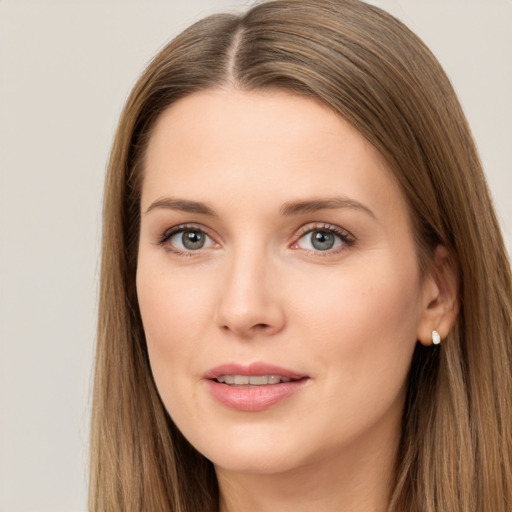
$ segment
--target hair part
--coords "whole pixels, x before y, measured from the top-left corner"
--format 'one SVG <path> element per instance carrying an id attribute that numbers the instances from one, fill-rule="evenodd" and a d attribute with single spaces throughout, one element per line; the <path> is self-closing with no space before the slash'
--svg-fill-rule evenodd
<path id="1" fill-rule="evenodd" d="M 173 424 L 160 399 L 151 374 L 135 288 L 140 217 L 140 203 L 145 151 L 155 124 L 164 111 L 181 98 L 209 88 L 229 87 L 247 91 L 280 89 L 321 101 L 351 123 L 382 155 L 408 203 L 422 271 L 431 271 L 435 247 L 445 245 L 458 278 L 460 310 L 456 326 L 440 348 L 418 347 L 412 360 L 396 476 L 388 511 L 508 512 L 512 504 L 512 380 L 511 376 L 512 288 L 510 266 L 471 133 L 449 80 L 426 46 L 399 21 L 377 8 L 355 0 L 272 0 L 255 6 L 244 15 L 216 15 L 200 21 L 175 38 L 155 57 L 135 86 L 122 113 L 111 154 L 106 181 L 97 349 L 91 441 L 90 511 L 139 510 L 186 512 L 218 510 L 218 493 L 213 466 L 191 446 Z"/>

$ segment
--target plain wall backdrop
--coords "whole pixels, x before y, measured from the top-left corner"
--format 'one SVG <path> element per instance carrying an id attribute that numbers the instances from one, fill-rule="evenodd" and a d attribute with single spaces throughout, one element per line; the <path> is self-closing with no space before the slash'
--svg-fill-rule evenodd
<path id="1" fill-rule="evenodd" d="M 104 173 L 114 129 L 125 98 L 142 69 L 163 44 L 199 17 L 221 10 L 238 11 L 254 2 L 235 0 L 60 0 L 0 0 L 0 487 L 0 512 L 86 512 L 89 409 L 95 332 L 99 259 L 101 202 Z M 407 23 L 433 50 L 451 77 L 473 129 L 510 249 L 512 236 L 512 48 L 512 0 L 377 0 L 369 2 L 383 7 Z"/>

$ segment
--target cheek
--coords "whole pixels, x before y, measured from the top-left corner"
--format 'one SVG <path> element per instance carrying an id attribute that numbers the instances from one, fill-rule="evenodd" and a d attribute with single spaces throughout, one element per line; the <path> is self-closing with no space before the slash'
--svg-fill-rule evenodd
<path id="1" fill-rule="evenodd" d="M 162 257 L 140 257 L 137 273 L 137 294 L 146 332 L 157 335 L 158 339 L 165 335 L 170 335 L 178 329 L 187 329 L 188 334 L 193 336 L 201 328 L 205 315 L 211 306 L 212 292 L 220 283 L 216 284 L 216 272 L 206 269 L 174 268 L 165 261 L 166 255 Z"/>
<path id="2" fill-rule="evenodd" d="M 183 365 L 183 361 L 189 361 L 198 349 L 198 341 L 203 340 L 207 326 L 207 319 L 211 319 L 211 300 L 210 293 L 211 287 L 205 281 L 187 277 L 187 273 L 173 272 L 157 274 L 145 265 L 140 263 L 137 275 L 137 293 L 152 369 L 158 384 L 160 374 L 165 374 L 174 365 Z"/>
<path id="3" fill-rule="evenodd" d="M 167 410 L 172 412 L 173 418 L 181 418 L 182 422 L 181 426 L 186 432 L 195 424 L 201 424 L 194 382 L 201 380 L 195 369 L 194 362 L 204 349 L 206 319 L 211 317 L 209 304 L 210 300 L 207 283 L 179 271 L 155 273 L 153 264 L 144 265 L 144 260 L 140 261 L 137 276 L 137 294 L 146 340 L 150 366 L 158 391 Z M 183 423 L 183 418 L 189 419 Z M 181 399 L 186 396 L 186 400 Z"/>
<path id="4" fill-rule="evenodd" d="M 290 291 L 289 295 L 293 298 L 291 305 L 307 317 L 307 323 L 313 326 L 320 333 L 330 332 L 333 328 L 340 329 L 343 336 L 357 336 L 358 332 L 372 333 L 367 342 L 383 336 L 387 338 L 392 330 L 411 330 L 413 338 L 421 304 L 421 290 L 419 273 L 415 265 L 397 267 L 396 263 L 383 260 L 371 264 L 354 266 L 340 270 L 330 269 L 323 275 L 309 274 L 306 279 L 297 280 L 298 285 L 294 291 Z"/>
<path id="5" fill-rule="evenodd" d="M 337 274 L 333 271 L 323 287 L 310 287 L 309 294 L 296 294 L 295 315 L 302 323 L 300 328 L 311 342 L 309 347 L 314 353 L 314 358 L 330 370 L 329 378 L 333 381 L 343 379 L 343 387 L 364 392 L 388 387 L 391 394 L 401 388 L 406 378 L 416 341 L 416 332 L 421 302 L 420 283 L 418 272 L 415 266 L 400 269 L 395 265 L 382 261 L 380 265 L 366 266 L 359 271 L 355 268 Z"/>

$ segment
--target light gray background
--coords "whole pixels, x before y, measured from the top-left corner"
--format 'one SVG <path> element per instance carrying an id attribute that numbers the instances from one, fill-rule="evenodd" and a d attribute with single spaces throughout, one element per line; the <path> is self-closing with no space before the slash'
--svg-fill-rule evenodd
<path id="1" fill-rule="evenodd" d="M 91 371 L 94 344 L 100 233 L 100 215 L 103 175 L 114 128 L 125 98 L 142 68 L 164 43 L 196 19 L 214 11 L 244 7 L 253 2 L 230 0 L 145 1 L 97 0 L 0 0 L 0 437 L 0 512 L 69 512 L 86 510 L 87 453 Z M 512 0 L 386 0 L 371 2 L 390 10 L 420 35 L 435 52 L 454 83 L 474 131 L 510 249 L 512 229 L 512 208 L 509 196 L 512 189 Z"/>

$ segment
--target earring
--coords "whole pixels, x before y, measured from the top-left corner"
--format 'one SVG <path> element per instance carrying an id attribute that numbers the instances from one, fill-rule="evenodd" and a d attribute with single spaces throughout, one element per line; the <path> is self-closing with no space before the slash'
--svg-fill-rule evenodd
<path id="1" fill-rule="evenodd" d="M 439 345 L 441 342 L 441 338 L 439 334 L 436 330 L 433 330 L 432 333 L 432 343 L 435 345 Z"/>

